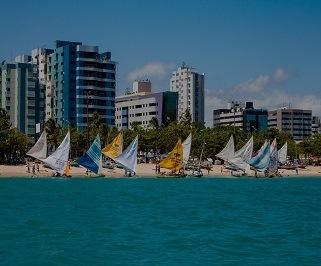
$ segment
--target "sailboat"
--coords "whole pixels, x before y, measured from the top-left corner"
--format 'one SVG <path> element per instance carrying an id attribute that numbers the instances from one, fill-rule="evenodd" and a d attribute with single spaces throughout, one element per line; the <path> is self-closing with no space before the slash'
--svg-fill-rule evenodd
<path id="1" fill-rule="evenodd" d="M 201 177 L 203 176 L 203 172 L 201 170 L 202 158 L 204 150 L 205 142 L 204 140 L 203 143 L 200 156 L 198 165 L 197 169 L 193 169 L 192 173 L 187 176 L 194 177 Z"/>
<path id="2" fill-rule="evenodd" d="M 266 171 L 269 166 L 270 160 L 270 142 L 266 140 L 256 155 L 247 162 L 257 171 L 262 172 Z"/>
<path id="3" fill-rule="evenodd" d="M 99 174 L 101 170 L 101 166 L 102 162 L 101 163 L 102 157 L 101 147 L 100 138 L 98 134 L 90 147 L 83 156 L 78 159 L 78 164 L 84 167 L 94 173 Z"/>
<path id="4" fill-rule="evenodd" d="M 233 135 L 231 135 L 229 140 L 227 144 L 216 156 L 217 157 L 225 161 L 226 162 L 231 158 L 233 157 L 235 152 L 234 147 L 234 140 Z"/>
<path id="5" fill-rule="evenodd" d="M 287 160 L 287 142 L 285 142 L 285 143 L 278 151 L 278 161 L 282 164 L 284 164 Z"/>
<path id="6" fill-rule="evenodd" d="M 180 139 L 179 139 L 174 148 L 168 155 L 165 159 L 160 162 L 160 167 L 163 168 L 171 170 L 171 173 L 168 175 L 175 176 L 181 176 L 180 174 L 176 174 L 183 168 L 183 158 L 184 160 L 183 153 L 183 146 Z"/>
<path id="7" fill-rule="evenodd" d="M 187 164 L 189 159 L 191 147 L 192 139 L 192 134 L 190 133 L 189 135 L 182 144 L 183 148 L 183 160 L 184 168 Z"/>
<path id="8" fill-rule="evenodd" d="M 249 173 L 250 167 L 249 163 L 247 162 L 251 159 L 253 151 L 253 135 L 248 141 L 240 150 L 236 151 L 233 157 L 229 159 L 228 160 L 229 167 L 231 167 L 237 170 L 240 170 L 244 172 L 245 173 Z"/>
<path id="9" fill-rule="evenodd" d="M 125 169 L 125 175 L 131 176 L 136 174 L 137 161 L 138 141 L 138 136 L 135 137 L 135 138 L 125 150 L 118 156 L 114 158 L 114 161 L 122 165 Z"/>
<path id="10" fill-rule="evenodd" d="M 267 170 L 269 175 L 275 175 L 278 171 L 278 157 L 277 144 L 276 139 L 274 139 L 271 145 L 270 150 L 270 160 L 269 165 Z"/>
<path id="11" fill-rule="evenodd" d="M 70 147 L 70 132 L 69 130 L 64 139 L 57 149 L 49 156 L 45 159 L 39 159 L 43 162 L 48 166 L 55 171 L 60 175 L 63 175 L 65 168 L 66 168 L 69 157 Z"/>
<path id="12" fill-rule="evenodd" d="M 39 160 L 44 159 L 47 157 L 47 135 L 45 130 L 44 130 L 37 141 L 34 145 L 27 153 L 27 155 Z"/>
<path id="13" fill-rule="evenodd" d="M 102 153 L 107 157 L 111 159 L 113 159 L 121 154 L 123 149 L 123 137 L 122 133 L 119 133 L 113 140 L 110 144 L 106 145 L 106 146 L 103 150 L 102 148 Z"/>

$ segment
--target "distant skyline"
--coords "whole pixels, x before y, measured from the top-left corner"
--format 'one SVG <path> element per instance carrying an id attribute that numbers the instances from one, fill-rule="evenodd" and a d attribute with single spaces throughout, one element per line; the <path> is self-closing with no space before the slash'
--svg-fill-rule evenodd
<path id="1" fill-rule="evenodd" d="M 0 60 L 13 60 L 18 54 L 30 54 L 31 50 L 38 47 L 53 48 L 55 39 L 81 41 L 85 44 L 99 46 L 101 51 L 111 51 L 113 60 L 118 61 L 117 94 L 122 94 L 127 87 L 131 88 L 133 79 L 142 78 L 150 78 L 156 91 L 169 89 L 169 81 L 172 71 L 185 62 L 190 66 L 205 74 L 205 120 L 211 124 L 213 109 L 223 107 L 231 100 L 254 101 L 255 107 L 272 108 L 291 103 L 292 107 L 312 109 L 315 115 L 321 115 L 321 1 L 188 1 L 80 1 L 38 1 L 34 0 L 24 1 L 15 1 L 1 2 L 3 28 L 1 26 Z"/>

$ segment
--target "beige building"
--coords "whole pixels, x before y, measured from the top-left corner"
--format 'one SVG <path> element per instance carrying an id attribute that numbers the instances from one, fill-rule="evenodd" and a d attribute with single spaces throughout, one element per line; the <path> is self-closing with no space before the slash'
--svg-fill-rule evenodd
<path id="1" fill-rule="evenodd" d="M 280 109 L 269 111 L 268 122 L 268 128 L 275 128 L 290 134 L 292 135 L 294 140 L 298 141 L 309 138 L 312 133 L 312 111 L 310 110 L 295 109 L 287 108 L 280 108 Z"/>

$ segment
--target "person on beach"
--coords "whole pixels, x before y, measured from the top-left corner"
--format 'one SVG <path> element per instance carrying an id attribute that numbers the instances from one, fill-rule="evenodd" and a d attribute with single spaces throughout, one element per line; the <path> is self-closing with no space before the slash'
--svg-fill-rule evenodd
<path id="1" fill-rule="evenodd" d="M 37 163 L 37 170 L 38 174 L 40 171 L 39 167 L 39 163 Z"/>
<path id="2" fill-rule="evenodd" d="M 27 164 L 27 172 L 30 173 L 30 165 L 28 161 Z"/>
<path id="3" fill-rule="evenodd" d="M 298 174 L 298 168 L 295 169 L 297 176 Z"/>
<path id="4" fill-rule="evenodd" d="M 34 176 L 36 176 L 36 172 L 35 163 L 33 163 L 32 170 L 33 177 Z"/>

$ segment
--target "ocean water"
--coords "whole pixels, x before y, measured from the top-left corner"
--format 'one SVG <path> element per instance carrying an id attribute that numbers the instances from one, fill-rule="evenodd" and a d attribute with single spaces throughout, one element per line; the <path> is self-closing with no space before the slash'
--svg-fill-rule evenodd
<path id="1" fill-rule="evenodd" d="M 7 265 L 321 265 L 321 179 L 316 178 L 268 179 L 203 179 L 0 179 L 0 265 Z"/>

